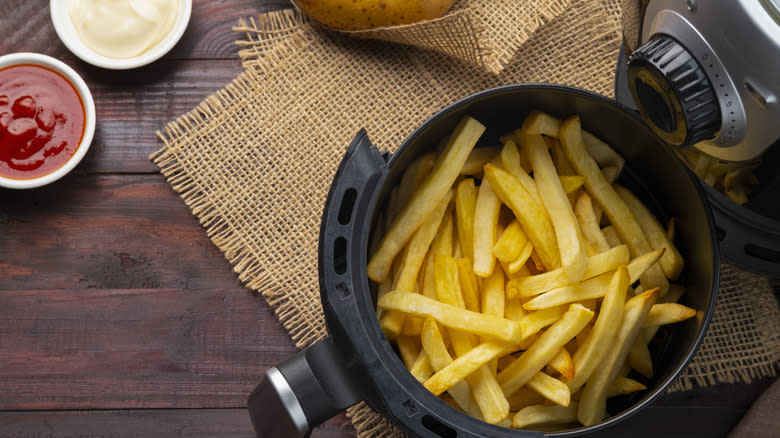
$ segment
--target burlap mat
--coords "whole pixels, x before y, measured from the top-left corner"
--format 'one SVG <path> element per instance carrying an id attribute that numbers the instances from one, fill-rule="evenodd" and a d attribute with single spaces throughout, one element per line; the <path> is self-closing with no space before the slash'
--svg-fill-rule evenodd
<path id="1" fill-rule="evenodd" d="M 611 96 L 614 66 L 621 40 L 620 0 L 577 0 L 550 22 L 540 27 L 516 53 L 498 76 L 479 66 L 436 52 L 375 40 L 357 39 L 314 26 L 293 10 L 275 12 L 241 22 L 240 54 L 246 70 L 230 84 L 157 133 L 165 145 L 151 157 L 203 226 L 214 243 L 221 249 L 244 284 L 264 296 L 298 347 L 307 346 L 326 335 L 317 281 L 317 245 L 321 211 L 335 170 L 353 135 L 364 126 L 375 144 L 392 151 L 421 122 L 449 103 L 483 89 L 504 84 L 535 81 L 573 85 Z M 780 351 L 780 313 L 767 280 L 724 265 L 720 299 L 711 328 L 696 358 L 672 389 L 678 390 L 700 385 L 740 381 L 776 374 Z M 347 412 L 360 436 L 395 436 L 399 433 L 361 403 Z"/>

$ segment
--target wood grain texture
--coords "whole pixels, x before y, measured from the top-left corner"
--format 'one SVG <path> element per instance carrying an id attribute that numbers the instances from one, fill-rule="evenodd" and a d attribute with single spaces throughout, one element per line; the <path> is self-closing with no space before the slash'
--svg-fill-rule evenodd
<path id="1" fill-rule="evenodd" d="M 255 436 L 248 416 L 245 409 L 180 409 L 176 410 L 66 411 L 12 412 L 0 413 L 0 438 L 157 438 L 186 437 L 252 438 Z M 347 422 L 346 417 L 342 414 L 316 428 L 312 434 L 312 438 L 343 438 L 356 436 L 353 429 Z"/>

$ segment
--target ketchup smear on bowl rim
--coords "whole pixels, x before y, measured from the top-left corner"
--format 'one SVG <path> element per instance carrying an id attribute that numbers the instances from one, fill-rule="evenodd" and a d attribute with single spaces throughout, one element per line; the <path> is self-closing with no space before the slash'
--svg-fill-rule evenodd
<path id="1" fill-rule="evenodd" d="M 32 179 L 54 172 L 68 161 L 78 148 L 84 135 L 86 115 L 84 105 L 74 85 L 59 73 L 46 67 L 30 64 L 20 64 L 0 68 L 0 176 L 13 179 Z"/>

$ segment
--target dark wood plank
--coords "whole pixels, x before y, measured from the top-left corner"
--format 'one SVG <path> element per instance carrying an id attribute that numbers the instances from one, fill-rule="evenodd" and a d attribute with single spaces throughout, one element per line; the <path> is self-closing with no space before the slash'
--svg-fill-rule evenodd
<path id="1" fill-rule="evenodd" d="M 83 65 L 76 66 L 89 85 L 95 99 L 97 123 L 95 136 L 88 154 L 75 171 L 79 173 L 156 173 L 160 171 L 148 157 L 164 145 L 155 133 L 163 129 L 167 123 L 190 111 L 210 95 L 222 88 L 241 73 L 240 61 L 236 58 L 227 60 L 164 60 L 136 70 L 117 72 L 109 75 L 95 67 Z"/>
<path id="2" fill-rule="evenodd" d="M 244 0 L 222 1 L 194 0 L 192 14 L 188 28 L 180 41 L 164 58 L 173 59 L 235 59 L 237 52 L 234 42 L 238 36 L 232 29 L 241 17 L 249 17 L 266 12 L 291 7 L 289 0 Z M 0 53 L 27 52 L 38 52 L 47 54 L 71 63 L 84 64 L 70 53 L 57 36 L 51 23 L 49 8 L 49 0 L 0 0 L 0 40 Z"/>
<path id="3" fill-rule="evenodd" d="M 0 412 L 0 438 L 28 438 L 32 437 L 63 438 L 85 437 L 96 438 L 152 438 L 189 437 L 240 438 L 251 438 L 255 436 L 246 409 L 212 409 L 190 410 L 179 410 L 88 411 L 56 412 L 47 411 L 33 412 Z M 312 434 L 312 438 L 342 438 L 356 436 L 354 430 L 347 422 L 346 417 L 342 414 L 316 428 Z"/>
<path id="4" fill-rule="evenodd" d="M 261 297 L 237 290 L 172 290 L 161 289 L 83 290 L 2 291 L 0 298 L 0 410 L 166 408 L 243 407 L 249 394 L 267 368 L 281 362 L 297 351 Z"/>
<path id="5" fill-rule="evenodd" d="M 69 175 L 61 181 L 38 190 L 26 191 L 0 190 L 0 290 L 49 289 L 155 289 L 159 288 L 200 289 L 216 288 L 242 291 L 228 262 L 208 238 L 205 231 L 160 174 L 143 175 Z"/>

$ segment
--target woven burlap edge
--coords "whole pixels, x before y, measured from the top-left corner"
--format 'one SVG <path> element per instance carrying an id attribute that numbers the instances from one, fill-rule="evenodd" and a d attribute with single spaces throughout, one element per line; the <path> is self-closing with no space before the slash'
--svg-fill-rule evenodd
<path id="1" fill-rule="evenodd" d="M 157 135 L 165 145 L 149 157 L 156 164 L 174 191 L 178 193 L 192 213 L 207 232 L 207 235 L 229 261 L 241 282 L 250 289 L 260 291 L 268 303 L 275 311 L 298 348 L 310 345 L 326 336 L 325 329 L 309 322 L 314 319 L 290 305 L 291 296 L 280 289 L 269 273 L 257 261 L 256 255 L 247 249 L 248 245 L 244 244 L 242 235 L 234 230 L 224 216 L 219 214 L 214 199 L 209 197 L 197 184 L 197 179 L 191 176 L 177 154 L 177 140 L 187 133 L 199 130 L 206 130 L 219 123 L 219 112 L 230 105 L 241 105 L 242 99 L 250 99 L 258 82 L 258 73 L 253 70 L 246 70 L 229 84 L 206 99 L 192 110 L 166 125 Z M 313 313 L 322 310 L 312 309 Z"/>

